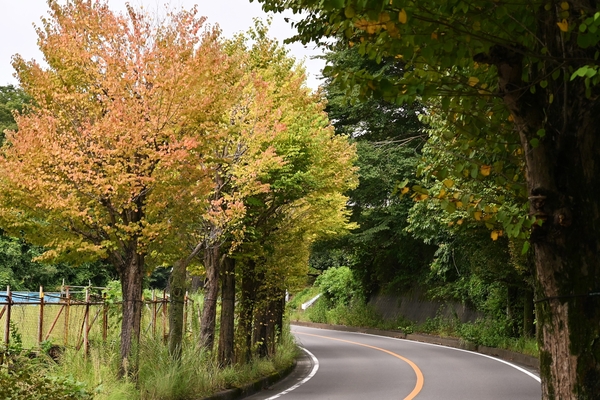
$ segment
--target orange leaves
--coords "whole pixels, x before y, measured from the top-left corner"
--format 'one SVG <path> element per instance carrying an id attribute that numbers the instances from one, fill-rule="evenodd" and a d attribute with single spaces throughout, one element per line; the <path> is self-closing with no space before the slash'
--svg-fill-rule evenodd
<path id="1" fill-rule="evenodd" d="M 407 19 L 408 19 L 406 11 L 403 9 L 401 9 L 398 15 L 398 19 L 400 23 L 405 24 L 407 23 Z"/>
<path id="2" fill-rule="evenodd" d="M 563 21 L 557 22 L 557 26 L 559 27 L 560 31 L 564 32 L 568 32 L 569 25 L 567 20 L 565 19 L 561 20 Z"/>
<path id="3" fill-rule="evenodd" d="M 0 164 L 2 174 L 0 206 L 5 224 L 24 230 L 33 241 L 73 254 L 89 252 L 101 255 L 119 248 L 119 243 L 140 241 L 145 247 L 166 231 L 164 219 L 178 220 L 174 213 L 187 213 L 182 204 L 204 204 L 194 199 L 205 198 L 210 188 L 206 170 L 198 167 L 207 151 L 207 139 L 214 135 L 233 99 L 228 95 L 235 89 L 229 82 L 240 76 L 237 60 L 229 60 L 222 48 L 216 31 L 201 31 L 203 19 L 195 17 L 195 10 L 170 14 L 159 26 L 149 16 L 130 9 L 125 16 L 113 14 L 104 3 L 77 1 L 61 5 L 51 1 L 51 13 L 39 31 L 41 49 L 50 66 L 45 69 L 16 57 L 14 63 L 22 86 L 35 100 L 32 112 L 18 118 L 19 134 L 10 136 Z"/>

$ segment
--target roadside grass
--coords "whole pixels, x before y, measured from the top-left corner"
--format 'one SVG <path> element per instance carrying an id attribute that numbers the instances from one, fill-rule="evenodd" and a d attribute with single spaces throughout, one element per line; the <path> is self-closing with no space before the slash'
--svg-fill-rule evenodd
<path id="1" fill-rule="evenodd" d="M 56 340 L 61 347 L 61 354 L 57 363 L 43 354 L 53 343 L 43 343 L 41 349 L 37 346 L 36 335 L 29 332 L 36 323 L 36 307 L 21 310 L 25 317 L 30 314 L 31 318 L 19 319 L 24 325 L 15 326 L 12 347 L 19 360 L 19 369 L 35 369 L 37 378 L 33 381 L 43 390 L 37 394 L 32 392 L 15 398 L 42 399 L 44 393 L 56 389 L 54 382 L 72 381 L 72 386 L 59 387 L 63 392 L 73 387 L 71 397 L 59 397 L 67 399 L 83 399 L 92 398 L 102 400 L 180 400 L 201 398 L 229 388 L 242 386 L 291 366 L 298 354 L 298 350 L 288 324 L 284 326 L 274 355 L 252 361 L 246 364 L 237 364 L 224 368 L 219 368 L 216 358 L 216 352 L 208 352 L 198 346 L 199 325 L 197 312 L 202 303 L 202 296 L 193 296 L 194 307 L 190 308 L 187 318 L 187 334 L 184 341 L 181 362 L 174 362 L 169 356 L 168 345 L 164 342 L 162 328 L 152 333 L 149 318 L 145 315 L 140 343 L 134 350 L 139 368 L 136 376 L 123 379 L 117 377 L 119 362 L 119 318 L 112 318 L 107 341 L 102 340 L 101 332 L 90 332 L 90 349 L 87 356 L 70 341 L 68 346 L 62 347 L 62 339 Z M 30 354 L 32 349 L 41 354 L 34 361 L 19 354 Z M 0 380 L 8 384 L 11 378 L 10 374 L 0 375 Z M 73 333 L 69 327 L 69 336 L 78 334 L 79 324 L 74 324 Z M 36 382 L 49 378 L 48 388 L 44 388 Z M 0 372 L 9 370 L 5 361 L 5 366 L 0 361 Z"/>
<path id="2" fill-rule="evenodd" d="M 502 321 L 496 321 L 489 319 L 482 319 L 474 322 L 462 323 L 456 318 L 446 318 L 438 317 L 427 319 L 424 323 L 418 324 L 401 317 L 394 320 L 386 320 L 379 315 L 374 308 L 359 300 L 346 305 L 341 304 L 335 305 L 323 297 L 318 299 L 308 310 L 301 310 L 299 305 L 318 294 L 318 288 L 310 288 L 314 290 L 304 290 L 295 296 L 302 296 L 297 302 L 288 302 L 288 314 L 291 321 L 297 321 L 321 323 L 387 330 L 400 330 L 406 333 L 421 333 L 458 338 L 470 343 L 509 350 L 537 357 L 539 353 L 537 342 L 535 338 L 521 337 L 514 337 L 508 334 L 508 329 Z"/>
<path id="3" fill-rule="evenodd" d="M 297 347 L 287 325 L 279 342 L 275 356 L 259 359 L 254 359 L 249 364 L 235 365 L 221 369 L 218 365 L 215 353 L 208 352 L 198 347 L 196 337 L 189 335 L 183 346 L 182 359 L 175 363 L 169 356 L 168 347 L 159 340 L 143 340 L 137 350 L 139 361 L 138 375 L 133 379 L 117 379 L 116 374 L 118 367 L 118 342 L 114 341 L 102 346 L 92 348 L 88 358 L 84 359 L 80 352 L 69 350 L 52 370 L 56 375 L 72 377 L 75 381 L 84 382 L 95 394 L 95 400 L 178 400 L 202 398 L 226 389 L 245 385 L 286 368 L 292 364 L 297 355 Z"/>

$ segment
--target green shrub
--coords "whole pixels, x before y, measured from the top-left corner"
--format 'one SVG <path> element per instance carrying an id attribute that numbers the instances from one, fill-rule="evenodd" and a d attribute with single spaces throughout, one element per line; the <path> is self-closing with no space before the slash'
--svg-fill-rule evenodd
<path id="1" fill-rule="evenodd" d="M 4 399 L 53 400 L 70 400 L 91 399 L 92 395 L 86 389 L 84 384 L 76 381 L 71 378 L 59 377 L 55 377 L 48 374 L 48 371 L 39 360 L 32 360 L 26 357 L 12 355 L 10 361 L 0 367 L 0 398 Z"/>
<path id="2" fill-rule="evenodd" d="M 338 305 L 340 304 L 347 305 L 354 300 L 363 299 L 360 283 L 355 277 L 351 269 L 347 267 L 343 266 L 341 267 L 334 267 L 327 270 L 317 278 L 315 285 L 321 289 L 321 293 L 333 304 Z"/>
<path id="3" fill-rule="evenodd" d="M 328 322 L 327 313 L 331 305 L 330 301 L 327 298 L 322 296 L 310 307 L 306 311 L 308 318 L 311 322 L 320 323 L 332 323 Z"/>

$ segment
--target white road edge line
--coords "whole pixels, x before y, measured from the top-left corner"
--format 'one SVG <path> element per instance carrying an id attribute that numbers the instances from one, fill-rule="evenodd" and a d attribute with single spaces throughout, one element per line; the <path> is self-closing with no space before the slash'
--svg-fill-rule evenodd
<path id="1" fill-rule="evenodd" d="M 385 338 L 395 340 L 410 341 L 408 342 L 438 347 L 469 353 L 494 360 L 508 365 L 529 376 L 541 383 L 541 378 L 529 371 L 523 368 L 502 359 L 476 352 L 452 347 L 429 343 L 410 340 L 376 335 L 372 334 L 357 332 L 345 332 L 348 333 L 352 333 L 361 335 L 374 336 L 380 338 Z"/>
<path id="2" fill-rule="evenodd" d="M 319 362 L 317 358 L 309 351 L 305 348 L 299 347 L 304 351 L 310 356 L 312 360 L 314 365 L 312 370 L 309 375 L 302 380 L 291 387 L 273 396 L 264 400 L 273 400 L 278 398 L 296 389 L 300 386 L 308 381 L 315 375 L 319 368 Z"/>
<path id="3" fill-rule="evenodd" d="M 469 353 L 494 360 L 508 365 L 529 376 L 541 383 L 540 377 L 529 371 L 523 368 L 499 358 L 476 352 L 463 349 L 436 344 L 429 343 L 410 340 L 377 335 L 359 332 L 338 331 L 330 329 L 322 328 L 315 328 L 307 327 L 313 329 L 326 330 L 336 332 L 341 332 L 354 334 L 361 335 L 372 336 L 376 337 L 402 341 L 407 341 L 413 343 L 438 347 L 458 351 Z M 304 350 L 308 352 L 305 348 Z"/>

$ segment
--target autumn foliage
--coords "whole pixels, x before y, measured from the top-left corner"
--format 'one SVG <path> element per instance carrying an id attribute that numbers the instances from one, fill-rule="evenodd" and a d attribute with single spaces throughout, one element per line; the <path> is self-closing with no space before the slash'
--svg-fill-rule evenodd
<path id="1" fill-rule="evenodd" d="M 304 77 L 284 51 L 265 38 L 264 31 L 256 36 L 261 44 L 249 49 L 242 38 L 225 42 L 217 29 L 206 28 L 196 9 L 170 13 L 159 23 L 146 14 L 129 6 L 125 15 L 113 13 L 103 1 L 74 0 L 62 5 L 50 0 L 50 14 L 38 29 L 39 45 L 48 66 L 14 56 L 13 63 L 23 89 L 33 99 L 28 111 L 16 116 L 18 132 L 9 132 L 0 157 L 0 225 L 7 230 L 47 249 L 42 258 L 49 261 L 66 260 L 77 262 L 106 257 L 118 271 L 124 295 L 121 351 L 122 373 L 136 367 L 130 351 L 140 335 L 142 282 L 144 274 L 158 265 L 187 265 L 194 257 L 203 256 L 206 269 L 217 268 L 213 284 L 218 290 L 218 266 L 207 265 L 207 255 L 215 249 L 232 257 L 237 251 L 247 262 L 278 266 L 278 294 L 288 283 L 280 280 L 302 273 L 306 267 L 307 247 L 319 234 L 339 232 L 347 227 L 342 191 L 354 185 L 353 150 L 345 140 L 333 136 L 322 105 L 303 85 Z M 288 259 L 296 246 L 302 252 L 287 269 L 274 261 Z M 267 245 L 277 250 L 268 257 L 256 248 Z"/>

